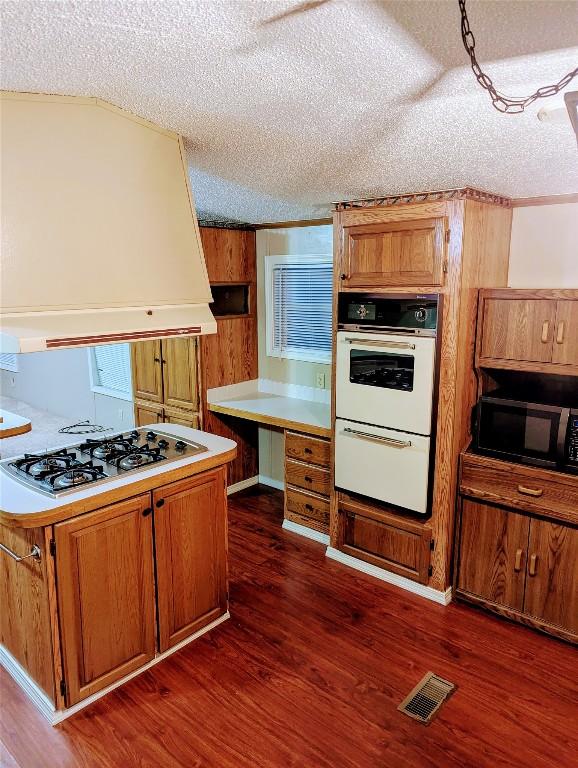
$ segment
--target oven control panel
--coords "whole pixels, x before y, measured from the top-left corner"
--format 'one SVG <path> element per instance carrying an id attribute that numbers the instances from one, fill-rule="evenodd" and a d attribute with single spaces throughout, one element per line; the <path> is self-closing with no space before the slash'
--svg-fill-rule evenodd
<path id="1" fill-rule="evenodd" d="M 384 330 L 407 332 L 416 334 L 435 335 L 437 328 L 440 297 L 436 294 L 424 295 L 417 294 L 387 295 L 343 292 L 338 295 L 338 327 L 343 330 L 354 329 L 365 329 L 369 331 Z"/>

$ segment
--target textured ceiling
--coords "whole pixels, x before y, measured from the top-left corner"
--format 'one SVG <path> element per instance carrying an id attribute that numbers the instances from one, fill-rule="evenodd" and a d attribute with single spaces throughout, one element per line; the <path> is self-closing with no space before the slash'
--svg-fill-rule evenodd
<path id="1" fill-rule="evenodd" d="M 551 99 L 531 106 L 525 115 L 499 115 L 475 81 L 461 43 L 457 2 L 380 2 L 345 0 L 249 0 L 37 2 L 21 1 L 0 3 L 2 17 L 1 86 L 6 89 L 98 96 L 185 135 L 194 192 L 202 215 L 252 222 L 274 221 L 326 216 L 331 200 L 470 185 L 517 197 L 578 191 L 578 154 L 571 126 L 546 124 L 536 120 L 537 110 Z M 552 83 L 578 64 L 578 2 L 473 1 L 467 3 L 479 55 L 501 92 L 524 96 L 540 86 Z"/>

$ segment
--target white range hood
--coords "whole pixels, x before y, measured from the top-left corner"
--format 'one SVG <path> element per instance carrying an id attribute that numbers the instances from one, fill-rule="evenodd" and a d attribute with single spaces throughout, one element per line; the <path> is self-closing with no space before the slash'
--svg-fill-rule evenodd
<path id="1" fill-rule="evenodd" d="M 217 326 L 208 306 L 212 300 L 181 139 L 178 135 L 96 99 L 14 93 L 1 94 L 2 218 L 0 346 L 1 352 L 27 352 L 147 339 L 215 333 Z"/>

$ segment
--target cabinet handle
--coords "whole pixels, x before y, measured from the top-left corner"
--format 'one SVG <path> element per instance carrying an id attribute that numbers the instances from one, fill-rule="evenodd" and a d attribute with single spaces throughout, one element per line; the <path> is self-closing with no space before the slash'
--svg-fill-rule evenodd
<path id="1" fill-rule="evenodd" d="M 304 479 L 305 481 L 310 483 L 313 482 L 312 478 L 308 476 L 304 476 Z"/>
<path id="2" fill-rule="evenodd" d="M 564 321 L 561 321 L 558 325 L 556 339 L 557 344 L 562 344 L 564 339 Z"/>
<path id="3" fill-rule="evenodd" d="M 152 508 L 145 508 L 142 512 L 142 516 L 147 517 L 145 516 L 149 516 L 152 512 L 153 511 Z"/>
<path id="4" fill-rule="evenodd" d="M 530 557 L 529 564 L 529 575 L 531 576 L 535 576 L 537 572 L 537 559 L 538 559 L 536 554 L 532 554 Z"/>
<path id="5" fill-rule="evenodd" d="M 313 511 L 313 506 L 311 504 L 307 503 L 306 505 L 305 503 L 305 509 L 311 512 Z"/>
<path id="6" fill-rule="evenodd" d="M 541 339 L 542 343 L 546 343 L 548 342 L 549 332 L 549 321 L 544 321 L 543 325 L 542 326 L 542 330 Z"/>
<path id="7" fill-rule="evenodd" d="M 40 562 L 41 556 L 41 551 L 39 546 L 33 545 L 29 554 L 24 556 L 18 556 L 15 552 L 5 545 L 0 543 L 0 549 L 7 554 L 14 560 L 17 562 L 21 562 L 27 559 L 32 558 Z"/>
<path id="8" fill-rule="evenodd" d="M 541 497 L 543 494 L 543 489 L 536 489 L 527 487 L 522 485 L 518 485 L 518 492 L 524 495 L 535 497 Z"/>
<path id="9" fill-rule="evenodd" d="M 161 359 L 157 357 L 155 357 L 154 360 L 155 363 L 160 363 L 161 361 Z"/>
<path id="10" fill-rule="evenodd" d="M 304 450 L 305 453 L 308 454 L 312 454 L 312 449 L 307 447 Z"/>
<path id="11" fill-rule="evenodd" d="M 521 569 L 521 565 L 522 561 L 523 550 L 524 549 L 520 548 L 516 550 L 515 557 L 514 571 L 518 573 Z"/>
<path id="12" fill-rule="evenodd" d="M 156 507 L 159 508 L 163 506 L 165 502 L 164 499 L 159 499 L 156 503 Z"/>

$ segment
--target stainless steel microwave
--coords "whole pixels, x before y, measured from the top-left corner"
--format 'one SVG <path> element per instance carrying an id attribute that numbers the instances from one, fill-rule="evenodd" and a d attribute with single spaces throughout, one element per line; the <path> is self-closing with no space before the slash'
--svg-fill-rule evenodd
<path id="1" fill-rule="evenodd" d="M 578 474 L 578 408 L 557 404 L 542 404 L 514 399 L 498 392 L 482 396 L 477 405 L 474 433 L 474 444 L 476 452 L 504 459 Z"/>

